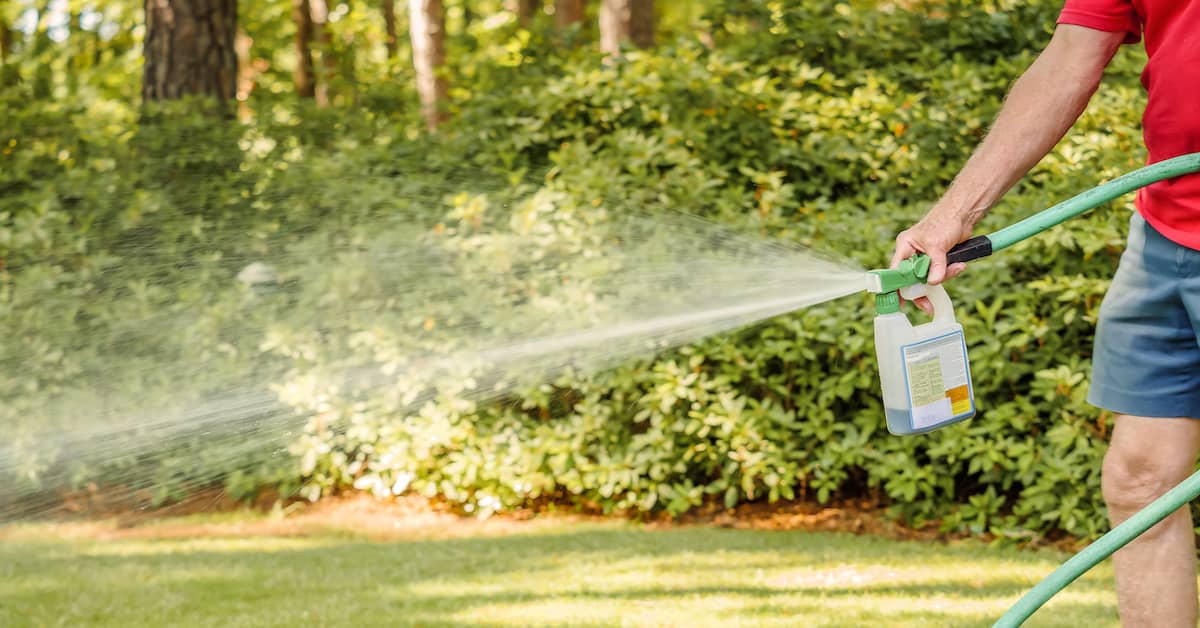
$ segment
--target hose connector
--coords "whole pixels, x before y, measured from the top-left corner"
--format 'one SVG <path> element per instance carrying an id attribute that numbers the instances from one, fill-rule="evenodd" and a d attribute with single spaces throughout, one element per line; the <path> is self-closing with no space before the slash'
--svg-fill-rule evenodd
<path id="1" fill-rule="evenodd" d="M 908 286 L 925 283 L 927 278 L 931 262 L 930 258 L 923 254 L 917 254 L 911 257 L 901 261 L 895 269 L 880 269 L 869 271 L 867 278 L 867 291 L 878 294 L 894 292 Z"/>

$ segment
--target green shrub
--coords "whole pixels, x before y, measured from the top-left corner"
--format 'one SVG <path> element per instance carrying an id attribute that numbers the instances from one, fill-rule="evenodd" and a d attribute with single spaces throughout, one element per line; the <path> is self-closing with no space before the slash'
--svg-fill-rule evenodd
<path id="1" fill-rule="evenodd" d="M 65 104 L 52 110 L 25 105 L 27 85 L 4 91 L 11 121 L 0 140 L 17 142 L 0 170 L 1 320 L 16 341 L 0 346 L 0 361 L 27 365 L 0 375 L 0 420 L 24 438 L 40 433 L 25 420 L 50 398 L 68 397 L 73 382 L 125 371 L 112 394 L 167 392 L 191 363 L 214 365 L 192 388 L 196 398 L 243 381 L 271 383 L 283 402 L 309 418 L 289 443 L 266 442 L 243 458 L 204 457 L 204 440 L 181 441 L 168 455 L 128 457 L 73 475 L 102 482 L 142 468 L 166 496 L 189 487 L 189 478 L 222 476 L 239 496 L 273 485 L 313 498 L 351 486 L 384 494 L 414 491 L 486 512 L 552 500 L 615 511 L 682 513 L 702 503 L 876 495 L 910 523 L 940 520 L 943 529 L 1021 539 L 1059 533 L 1093 537 L 1107 527 L 1097 481 L 1110 419 L 1084 403 L 1095 315 L 1121 248 L 1126 211 L 1102 210 L 977 264 L 949 287 L 967 333 L 980 415 L 970 422 L 921 437 L 891 437 L 883 427 L 867 298 L 850 297 L 589 376 L 566 374 L 494 400 L 474 400 L 462 389 L 420 380 L 384 389 L 343 386 L 334 376 L 349 365 L 394 360 L 412 351 L 455 341 L 413 314 L 404 271 L 376 263 L 390 252 L 418 244 L 442 251 L 467 277 L 468 299 L 484 311 L 537 281 L 537 273 L 502 275 L 454 252 L 483 245 L 535 269 L 539 247 L 558 253 L 593 250 L 607 215 L 693 213 L 735 229 L 849 255 L 868 268 L 887 260 L 895 233 L 920 218 L 982 136 L 1011 83 L 1048 38 L 1057 2 L 1002 4 L 1002 11 L 956 1 L 925 13 L 828 3 L 783 8 L 783 2 L 712 2 L 707 19 L 715 47 L 685 39 L 608 64 L 586 49 L 551 54 L 550 33 L 535 30 L 506 39 L 503 56 L 484 46 L 458 64 L 473 80 L 458 95 L 455 120 L 438 139 L 420 136 L 413 116 L 389 110 L 412 102 L 410 92 L 381 87 L 364 97 L 365 108 L 316 112 L 273 100 L 250 122 L 223 132 L 179 111 L 151 125 L 125 108 Z M 988 232 L 1140 164 L 1138 53 L 1124 52 L 1080 124 L 980 226 Z M 248 295 L 233 277 L 254 258 L 277 262 L 285 289 L 266 297 Z M 536 227 L 550 234 L 531 248 L 516 232 Z M 103 342 L 135 342 L 144 352 L 121 355 Z M 403 397 L 415 389 L 428 395 L 416 408 Z M 518 317 L 496 323 L 514 329 L 531 322 Z M 69 210 L 90 208 L 85 221 Z"/>
<path id="2" fill-rule="evenodd" d="M 614 511 L 666 510 L 677 515 L 711 498 L 731 506 L 743 500 L 817 498 L 867 492 L 887 498 L 898 515 L 915 524 L 938 518 L 945 529 L 1021 539 L 1057 531 L 1089 537 L 1107 528 L 1097 483 L 1108 419 L 1084 403 L 1095 314 L 1120 250 L 1124 212 L 1102 211 L 979 264 L 951 287 L 967 330 L 981 415 L 967 424 L 919 438 L 891 438 L 882 427 L 867 302 L 845 299 L 586 379 L 561 379 L 502 404 L 461 404 L 449 397 L 413 415 L 370 404 L 370 428 L 352 433 L 327 428 L 340 420 L 367 421 L 347 408 L 334 411 L 301 447 L 309 497 L 350 483 L 379 492 L 416 491 L 464 503 L 468 509 L 495 510 L 553 497 Z M 542 187 L 576 199 L 604 198 L 607 207 L 686 211 L 820 248 L 853 253 L 867 267 L 885 261 L 893 234 L 916 219 L 946 185 L 995 114 L 1006 89 L 1044 42 L 1056 8 L 1047 2 L 997 14 L 962 6 L 944 20 L 900 12 L 849 12 L 833 7 L 745 17 L 762 20 L 751 36 L 734 33 L 715 52 L 685 41 L 661 54 L 636 54 L 611 67 L 589 57 L 566 65 L 562 76 L 475 98 L 462 112 L 455 131 L 488 147 L 476 161 L 551 172 Z M 1116 62 L 1108 82 L 1076 129 L 983 224 L 984 230 L 1001 226 L 1138 165 L 1138 55 L 1128 53 Z M 909 35 L 871 38 L 880 31 Z"/>

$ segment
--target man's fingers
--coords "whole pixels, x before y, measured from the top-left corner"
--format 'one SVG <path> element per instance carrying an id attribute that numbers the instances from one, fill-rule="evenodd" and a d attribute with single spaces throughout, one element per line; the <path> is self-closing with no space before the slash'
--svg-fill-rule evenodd
<path id="1" fill-rule="evenodd" d="M 961 273 L 965 267 L 962 263 L 948 264 L 946 251 L 970 230 L 959 228 L 943 219 L 930 219 L 931 213 L 919 223 L 899 234 L 896 238 L 896 245 L 889 268 L 897 268 L 900 262 L 921 252 L 930 258 L 930 265 L 925 281 L 931 285 L 937 285 Z"/>
<path id="2" fill-rule="evenodd" d="M 931 302 L 928 297 L 922 296 L 923 297 L 918 297 L 912 300 L 913 304 L 923 311 L 926 315 L 933 316 L 933 307 Z M 900 301 L 902 305 L 907 300 L 901 297 Z"/>
<path id="3" fill-rule="evenodd" d="M 967 265 L 963 262 L 957 262 L 959 263 L 950 264 L 947 268 L 945 278 L 944 280 L 948 280 L 958 276 L 960 274 L 966 269 Z"/>
<path id="4" fill-rule="evenodd" d="M 891 261 L 889 268 L 896 268 L 902 260 L 912 256 L 916 251 L 903 232 L 897 239 L 896 248 Z"/>

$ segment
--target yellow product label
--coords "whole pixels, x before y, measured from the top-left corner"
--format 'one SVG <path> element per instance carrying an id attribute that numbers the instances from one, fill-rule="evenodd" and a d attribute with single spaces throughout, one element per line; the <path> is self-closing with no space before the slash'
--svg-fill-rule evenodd
<path id="1" fill-rule="evenodd" d="M 940 358 L 934 354 L 929 354 L 921 359 L 912 361 L 908 366 L 908 374 L 912 406 L 925 406 L 936 402 L 946 396 Z"/>
<path id="2" fill-rule="evenodd" d="M 905 346 L 902 349 L 911 415 L 914 428 L 932 427 L 968 413 L 972 410 L 969 368 L 967 363 L 964 338 L 961 331 L 955 331 L 939 337 Z"/>

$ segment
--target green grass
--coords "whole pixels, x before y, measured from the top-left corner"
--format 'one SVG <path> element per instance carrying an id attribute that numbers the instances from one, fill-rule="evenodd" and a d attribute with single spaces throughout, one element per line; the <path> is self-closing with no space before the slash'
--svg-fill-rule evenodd
<path id="1" fill-rule="evenodd" d="M 973 541 L 948 545 L 823 533 L 748 531 L 698 527 L 657 530 L 616 522 L 515 526 L 481 536 L 430 534 L 399 541 L 376 541 L 334 530 L 306 536 L 210 536 L 202 538 L 101 541 L 40 525 L 0 531 L 0 626 L 551 626 L 987 626 L 1021 594 L 1066 557 L 1058 553 L 994 549 Z M 1029 626 L 1117 626 L 1110 568 L 1103 565 L 1058 596 Z"/>

